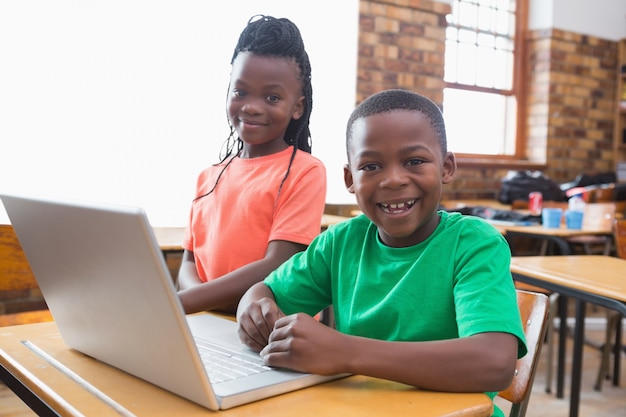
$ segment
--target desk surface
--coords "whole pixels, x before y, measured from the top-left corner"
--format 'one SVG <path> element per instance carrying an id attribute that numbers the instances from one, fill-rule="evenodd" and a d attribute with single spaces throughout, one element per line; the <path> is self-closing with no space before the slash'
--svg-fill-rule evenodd
<path id="1" fill-rule="evenodd" d="M 16 376 L 20 384 L 27 386 L 63 415 L 76 415 L 71 413 L 72 407 L 86 415 L 113 416 L 118 414 L 102 402 L 31 351 L 20 341 L 28 340 L 71 369 L 125 408 L 138 416 L 160 416 L 183 415 L 188 417 L 213 415 L 210 411 L 150 384 L 88 357 L 68 348 L 61 339 L 54 322 L 0 328 L 0 365 Z M 220 413 L 225 416 L 282 416 L 317 417 L 330 414 L 344 416 L 387 415 L 454 416 L 490 416 L 492 409 L 492 401 L 484 393 L 449 393 L 422 391 L 403 384 L 361 376 L 353 376 L 234 408 Z"/>
<path id="2" fill-rule="evenodd" d="M 183 251 L 182 244 L 185 227 L 154 227 L 153 230 L 157 241 L 162 251 Z M 350 219 L 350 217 L 339 216 L 328 214 L 324 214 L 322 218 L 321 227 L 322 230 L 326 229 L 328 226 Z"/>
<path id="3" fill-rule="evenodd" d="M 512 257 L 511 264 L 511 272 L 540 280 L 546 283 L 567 287 L 583 292 L 613 299 L 626 304 L 626 260 L 610 256 L 594 255 L 576 255 L 574 256 L 528 256 Z"/>
<path id="4" fill-rule="evenodd" d="M 615 310 L 626 316 L 626 260 L 608 256 L 579 255 L 577 256 L 535 256 L 513 257 L 511 261 L 511 272 L 515 280 L 551 290 L 560 294 L 560 299 L 571 296 L 577 300 L 576 317 L 574 332 L 574 339 L 570 396 L 570 417 L 579 416 L 580 389 L 583 355 L 585 303 L 589 302 Z M 557 369 L 557 397 L 563 397 L 565 339 L 567 326 L 559 326 L 559 357 Z M 618 354 L 614 360 L 614 381 L 618 380 L 620 365 L 620 358 Z M 561 324 L 566 319 L 565 303 L 561 302 L 560 312 Z"/>
<path id="5" fill-rule="evenodd" d="M 565 238 L 577 236 L 600 235 L 610 235 L 613 229 L 609 226 L 605 227 L 601 226 L 595 227 L 584 227 L 581 229 L 569 229 L 562 225 L 558 228 L 551 228 L 540 225 L 521 226 L 519 225 L 512 226 L 506 225 L 495 225 L 498 229 L 503 231 L 503 233 L 510 232 L 558 237 Z"/>

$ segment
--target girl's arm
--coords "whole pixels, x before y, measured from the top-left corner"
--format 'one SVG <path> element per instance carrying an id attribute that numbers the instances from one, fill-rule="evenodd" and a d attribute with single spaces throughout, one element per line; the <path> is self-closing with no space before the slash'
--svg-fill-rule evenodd
<path id="1" fill-rule="evenodd" d="M 178 289 L 183 290 L 194 286 L 202 283 L 198 275 L 195 263 L 195 258 L 193 252 L 188 250 L 184 250 L 182 257 L 182 261 L 179 269 L 177 281 Z"/>
<path id="2" fill-rule="evenodd" d="M 220 309 L 231 313 L 235 311 L 240 298 L 254 284 L 262 280 L 270 273 L 293 255 L 304 250 L 306 246 L 298 243 L 277 240 L 270 242 L 264 258 L 246 265 L 219 278 L 211 281 L 183 289 L 178 292 L 186 314 L 209 310 Z"/>

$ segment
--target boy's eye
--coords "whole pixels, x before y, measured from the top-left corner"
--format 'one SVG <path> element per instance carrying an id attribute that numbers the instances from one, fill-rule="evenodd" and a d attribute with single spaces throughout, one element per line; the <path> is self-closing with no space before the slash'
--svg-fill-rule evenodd
<path id="1" fill-rule="evenodd" d="M 362 166 L 361 166 L 360 170 L 368 172 L 369 171 L 373 171 L 377 169 L 379 165 L 371 163 L 373 164 L 366 164 Z"/>
<path id="2" fill-rule="evenodd" d="M 410 159 L 407 163 L 407 165 L 412 166 L 416 166 L 420 165 L 424 163 L 424 160 L 415 158 L 416 159 Z"/>
<path id="3" fill-rule="evenodd" d="M 238 89 L 233 89 L 232 94 L 236 97 L 242 97 L 246 95 L 247 94 L 243 91 Z"/>

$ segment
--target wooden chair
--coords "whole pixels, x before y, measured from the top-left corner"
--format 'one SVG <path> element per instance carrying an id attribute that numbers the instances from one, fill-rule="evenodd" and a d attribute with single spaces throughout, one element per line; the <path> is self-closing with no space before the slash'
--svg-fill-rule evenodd
<path id="1" fill-rule="evenodd" d="M 532 386 L 541 350 L 548 325 L 550 305 L 549 298 L 544 294 L 521 290 L 517 290 L 517 300 L 524 329 L 528 351 L 524 357 L 518 359 L 514 378 L 509 388 L 499 393 L 500 397 L 512 403 L 509 417 L 524 417 L 529 403 Z"/>
<path id="2" fill-rule="evenodd" d="M 18 299 L 23 299 L 22 305 L 19 311 L 0 314 L 0 326 L 24 324 L 46 321 L 51 321 L 52 317 L 42 298 L 32 297 L 38 294 L 38 286 L 29 264 L 12 226 L 8 225 L 0 225 L 0 299 L 7 301 Z"/>
<path id="3" fill-rule="evenodd" d="M 611 183 L 607 184 L 604 184 L 600 186 L 591 186 L 587 187 L 587 203 L 593 203 L 606 202 L 615 201 L 614 193 L 615 187 L 615 183 Z"/>
<path id="4" fill-rule="evenodd" d="M 617 327 L 623 316 L 619 313 L 608 309 L 607 314 L 607 319 L 605 341 L 602 350 L 602 358 L 594 389 L 601 392 L 603 381 L 609 377 L 609 364 L 611 356 L 611 350 L 616 355 L 620 354 L 621 343 L 616 339 Z M 614 236 L 614 240 L 617 256 L 626 260 L 626 219 L 616 219 L 613 224 Z M 613 343 L 613 339 L 615 339 L 615 349 Z"/>

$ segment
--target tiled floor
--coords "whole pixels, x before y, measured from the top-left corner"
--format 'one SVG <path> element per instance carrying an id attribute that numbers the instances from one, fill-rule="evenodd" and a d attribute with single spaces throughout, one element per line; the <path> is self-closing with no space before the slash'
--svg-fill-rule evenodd
<path id="1" fill-rule="evenodd" d="M 626 355 L 622 355 L 621 387 L 613 387 L 610 381 L 605 381 L 601 392 L 594 391 L 593 387 L 599 366 L 600 354 L 596 349 L 586 346 L 584 352 L 582 389 L 581 396 L 580 417 L 626 417 Z M 565 398 L 557 399 L 554 394 L 545 393 L 546 381 L 546 350 L 543 349 L 540 359 L 540 366 L 537 372 L 529 406 L 526 417 L 565 417 L 569 415 L 569 378 L 566 377 L 565 386 Z M 31 417 L 36 415 L 5 387 L 0 384 L 0 417 Z M 603 337 L 603 331 L 588 329 L 586 334 L 588 338 L 597 341 L 601 341 Z M 507 414 L 510 405 L 500 399 L 495 400 Z M 568 343 L 567 352 L 571 354 L 571 339 Z M 568 370 L 572 362 L 568 361 Z M 555 384 L 553 383 L 553 393 L 555 390 Z M 626 344 L 626 335 L 623 340 Z"/>

